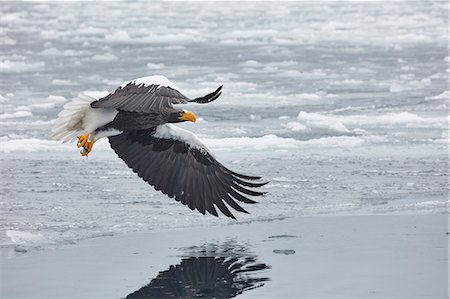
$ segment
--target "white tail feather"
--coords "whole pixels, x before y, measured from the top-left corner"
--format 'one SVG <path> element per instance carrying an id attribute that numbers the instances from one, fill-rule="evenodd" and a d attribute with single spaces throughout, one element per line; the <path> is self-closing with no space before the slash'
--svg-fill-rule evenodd
<path id="1" fill-rule="evenodd" d="M 107 95 L 107 93 L 92 93 L 88 94 L 85 92 L 81 92 L 76 98 L 64 105 L 64 109 L 58 114 L 58 117 L 55 122 L 52 129 L 52 139 L 55 140 L 65 142 L 71 142 L 76 140 L 77 136 L 83 135 L 85 133 L 91 133 L 91 130 L 96 129 L 86 124 L 85 119 L 86 115 L 92 114 L 92 109 L 89 104 L 98 99 Z"/>

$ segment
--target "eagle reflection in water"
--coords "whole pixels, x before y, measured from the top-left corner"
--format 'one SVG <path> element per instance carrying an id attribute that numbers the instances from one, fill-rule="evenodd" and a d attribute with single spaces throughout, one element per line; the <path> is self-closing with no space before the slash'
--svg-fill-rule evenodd
<path id="1" fill-rule="evenodd" d="M 187 257 L 183 257 L 180 263 L 176 265 L 171 265 L 168 270 L 162 271 L 149 284 L 130 294 L 126 297 L 127 299 L 162 298 L 232 298 L 246 291 L 263 286 L 265 281 L 269 281 L 269 278 L 261 276 L 262 271 L 271 267 L 262 263 L 258 263 L 255 256 L 247 251 L 245 247 L 237 246 L 230 247 L 230 244 L 219 246 L 210 244 L 199 247 L 189 247 L 190 253 Z"/>

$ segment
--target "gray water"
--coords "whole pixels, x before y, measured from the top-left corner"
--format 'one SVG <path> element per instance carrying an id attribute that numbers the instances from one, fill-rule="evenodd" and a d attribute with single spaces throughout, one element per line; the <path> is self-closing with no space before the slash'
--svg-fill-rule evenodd
<path id="1" fill-rule="evenodd" d="M 21 252 L 34 248 L 54 247 L 93 237 L 136 231 L 236 223 L 223 217 L 203 216 L 157 192 L 130 171 L 105 142 L 98 142 L 88 159 L 82 158 L 74 144 L 61 145 L 49 140 L 51 125 L 64 104 L 83 90 L 113 90 L 124 81 L 155 74 L 165 75 L 190 97 L 200 96 L 224 84 L 223 95 L 214 104 L 186 106 L 200 117 L 199 123 L 182 125 L 198 135 L 222 163 L 235 170 L 252 175 L 260 175 L 271 182 L 264 188 L 268 193 L 257 205 L 245 206 L 251 215 L 238 215 L 238 222 L 259 221 L 302 215 L 395 213 L 399 214 L 448 213 L 448 108 L 449 102 L 448 5 L 446 1 L 303 2 L 294 3 L 258 2 L 165 2 L 33 3 L 1 2 L 0 59 L 0 139 L 1 187 L 0 246 L 14 247 Z"/>

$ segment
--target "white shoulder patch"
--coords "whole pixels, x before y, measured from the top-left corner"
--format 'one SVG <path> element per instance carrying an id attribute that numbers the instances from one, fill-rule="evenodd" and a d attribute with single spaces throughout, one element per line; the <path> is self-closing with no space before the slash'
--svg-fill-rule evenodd
<path id="1" fill-rule="evenodd" d="M 199 139 L 195 134 L 187 130 L 178 127 L 171 124 L 165 124 L 157 126 L 155 134 L 153 136 L 157 138 L 166 139 L 171 139 L 176 140 L 187 143 L 190 147 L 198 149 L 202 151 L 207 151 L 207 149 L 203 143 Z"/>
<path id="2" fill-rule="evenodd" d="M 143 86 L 157 85 L 171 88 L 179 91 L 179 88 L 176 86 L 168 79 L 164 76 L 160 75 L 155 75 L 153 76 L 149 76 L 140 78 L 125 82 L 120 86 L 123 87 L 127 85 L 127 84 L 132 83 L 136 85 L 143 84 L 145 85 Z"/>

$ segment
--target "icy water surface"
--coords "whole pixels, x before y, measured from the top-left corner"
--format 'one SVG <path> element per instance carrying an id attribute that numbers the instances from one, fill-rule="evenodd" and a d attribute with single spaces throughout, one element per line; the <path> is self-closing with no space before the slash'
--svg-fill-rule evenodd
<path id="1" fill-rule="evenodd" d="M 448 107 L 449 103 L 447 29 L 448 5 L 446 1 L 304 2 L 291 3 L 241 3 L 175 2 L 27 3 L 3 2 L 1 6 L 0 57 L 1 88 L 0 93 L 1 189 L 0 244 L 22 251 L 37 247 L 52 247 L 94 237 L 132 231 L 235 223 L 227 219 L 203 216 L 160 194 L 132 173 L 109 148 L 107 142 L 99 142 L 89 159 L 82 159 L 74 145 L 60 145 L 48 140 L 52 123 L 64 104 L 82 90 L 112 90 L 124 81 L 153 74 L 166 75 L 190 97 L 200 96 L 223 84 L 223 96 L 213 104 L 187 106 L 201 118 L 197 124 L 182 124 L 186 128 L 196 132 L 221 162 L 234 170 L 263 177 L 271 182 L 264 188 L 268 193 L 258 205 L 246 206 L 251 215 L 238 215 L 238 221 L 265 220 L 298 215 L 350 213 L 448 213 Z"/>

